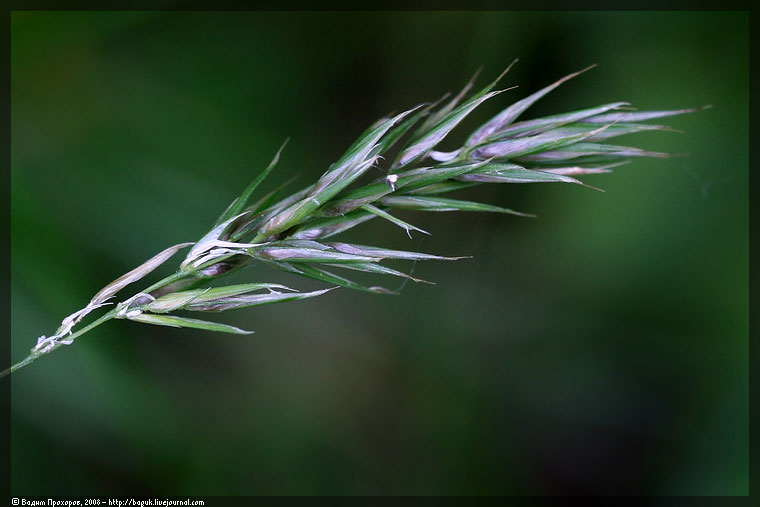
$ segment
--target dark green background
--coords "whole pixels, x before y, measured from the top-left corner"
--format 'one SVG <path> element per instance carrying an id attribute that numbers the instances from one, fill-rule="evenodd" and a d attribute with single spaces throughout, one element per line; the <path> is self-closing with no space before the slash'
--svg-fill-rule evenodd
<path id="1" fill-rule="evenodd" d="M 439 285 L 407 285 L 399 298 L 339 290 L 317 299 L 211 316 L 257 332 L 243 337 L 116 322 L 107 325 L 12 376 L 12 495 L 70 494 L 233 495 L 264 494 L 556 494 L 738 495 L 748 493 L 748 13 L 465 13 L 147 13 L 16 12 L 11 15 L 12 165 L 12 358 L 22 359 L 39 335 L 53 332 L 61 318 L 84 305 L 99 288 L 168 245 L 197 239 L 288 136 L 292 139 L 265 191 L 296 174 L 295 190 L 316 179 L 371 122 L 383 115 L 456 90 L 483 64 L 482 84 L 494 77 L 515 57 L 522 59 L 502 84 L 521 86 L 483 105 L 445 144 L 450 147 L 497 110 L 568 73 L 598 62 L 598 68 L 562 86 L 525 115 L 552 114 L 623 99 L 644 110 L 714 104 L 711 110 L 666 121 L 684 133 L 653 133 L 624 139 L 635 146 L 691 155 L 667 160 L 642 160 L 586 181 L 607 193 L 569 185 L 493 185 L 465 195 L 540 215 L 538 220 L 482 214 L 402 214 L 434 236 L 411 241 L 394 226 L 373 220 L 345 237 L 360 242 L 475 258 L 454 263 L 417 264 L 414 273 Z M 239 279 L 284 282 L 306 289 L 318 284 L 253 267 Z"/>

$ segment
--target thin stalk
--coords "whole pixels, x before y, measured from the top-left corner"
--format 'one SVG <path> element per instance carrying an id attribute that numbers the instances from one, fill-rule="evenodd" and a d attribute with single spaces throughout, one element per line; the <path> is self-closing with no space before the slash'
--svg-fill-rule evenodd
<path id="1" fill-rule="evenodd" d="M 78 337 L 94 329 L 100 325 L 116 317 L 118 310 L 114 308 L 86 326 L 68 336 L 66 340 L 74 340 Z M 40 357 L 44 356 L 63 345 L 60 343 L 44 353 L 31 354 L 22 360 L 0 373 L 0 378 L 6 377 L 21 368 L 33 362 Z M 191 272 L 178 271 L 156 282 L 140 292 L 147 293 L 154 291 L 167 285 L 190 276 Z"/>
<path id="2" fill-rule="evenodd" d="M 92 330 L 102 324 L 116 317 L 117 312 L 115 308 L 83 328 L 69 336 L 67 340 L 74 340 L 78 337 Z M 63 344 L 59 344 L 52 348 L 47 352 L 43 354 L 31 354 L 24 359 L 13 365 L 9 368 L 0 373 L 0 378 L 10 375 L 19 369 L 33 362 L 40 357 L 41 357 L 61 346 Z"/>
<path id="3" fill-rule="evenodd" d="M 192 273 L 182 271 L 178 271 L 173 274 L 168 276 L 145 289 L 140 292 L 149 293 L 165 286 L 169 284 L 182 279 L 190 275 Z"/>

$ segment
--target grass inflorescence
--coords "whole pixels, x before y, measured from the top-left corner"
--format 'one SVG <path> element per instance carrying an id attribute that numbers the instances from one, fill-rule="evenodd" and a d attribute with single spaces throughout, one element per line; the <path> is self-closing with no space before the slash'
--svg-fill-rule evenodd
<path id="1" fill-rule="evenodd" d="M 100 290 L 85 307 L 66 317 L 52 336 L 41 336 L 26 358 L 0 374 L 4 376 L 67 344 L 108 320 L 123 319 L 154 325 L 192 328 L 239 334 L 250 333 L 234 326 L 177 315 L 177 311 L 212 312 L 312 298 L 339 287 L 384 294 L 396 292 L 380 286 L 365 286 L 350 279 L 344 269 L 423 281 L 381 263 L 386 260 L 452 260 L 456 258 L 334 241 L 333 237 L 367 221 L 379 218 L 390 222 L 407 232 L 429 233 L 397 216 L 397 211 L 479 211 L 531 216 L 508 208 L 441 196 L 486 183 L 567 183 L 584 185 L 577 176 L 610 172 L 612 168 L 637 157 L 666 157 L 670 155 L 606 142 L 610 138 L 643 131 L 672 129 L 645 121 L 692 112 L 702 108 L 637 112 L 626 102 L 616 102 L 531 120 L 517 120 L 531 105 L 564 82 L 589 69 L 573 73 L 508 106 L 470 134 L 460 148 L 446 153 L 435 149 L 475 108 L 506 90 L 494 90 L 503 75 L 465 99 L 476 77 L 453 99 L 423 104 L 373 123 L 315 183 L 283 198 L 281 188 L 252 200 L 259 186 L 276 166 L 282 150 L 219 217 L 199 241 L 171 246 Z M 214 282 L 255 262 L 329 284 L 326 289 L 303 292 L 276 283 L 253 283 L 213 286 Z M 123 300 L 113 301 L 127 286 L 141 280 L 181 250 L 190 248 L 177 271 Z M 386 160 L 385 175 L 359 186 L 358 181 Z M 77 328 L 90 313 L 107 306 L 111 308 L 86 326 Z"/>

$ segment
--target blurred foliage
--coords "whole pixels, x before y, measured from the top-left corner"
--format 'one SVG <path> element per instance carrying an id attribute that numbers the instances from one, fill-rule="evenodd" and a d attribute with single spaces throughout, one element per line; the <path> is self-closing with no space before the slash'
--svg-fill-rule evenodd
<path id="1" fill-rule="evenodd" d="M 11 18 L 12 158 L 11 162 L 12 358 L 20 360 L 34 343 L 108 282 L 173 243 L 196 240 L 288 136 L 292 139 L 265 190 L 297 175 L 293 188 L 312 182 L 378 117 L 461 88 L 480 64 L 485 67 L 481 82 L 492 79 L 515 57 L 522 59 L 502 84 L 521 86 L 486 105 L 458 129 L 461 137 L 506 104 L 592 62 L 600 66 L 544 98 L 525 118 L 622 100 L 646 110 L 714 104 L 711 110 L 665 122 L 685 133 L 646 133 L 624 138 L 629 145 L 691 155 L 687 158 L 643 160 L 585 181 L 606 190 L 604 194 L 571 185 L 492 185 L 471 191 L 480 200 L 540 215 L 538 220 L 486 214 L 404 214 L 434 236 L 412 241 L 397 227 L 378 221 L 359 227 L 349 238 L 389 247 L 476 257 L 455 263 L 419 264 L 414 273 L 439 286 L 407 284 L 400 298 L 336 291 L 312 300 L 232 312 L 224 320 L 257 333 L 243 337 L 118 322 L 106 326 L 12 377 L 12 495 L 95 494 L 205 495 L 304 494 L 632 494 L 736 495 L 748 493 L 748 13 L 735 12 L 628 13 L 406 12 L 361 13 L 15 12 Z M 285 282 L 306 290 L 320 286 L 259 267 L 238 274 L 240 281 Z"/>

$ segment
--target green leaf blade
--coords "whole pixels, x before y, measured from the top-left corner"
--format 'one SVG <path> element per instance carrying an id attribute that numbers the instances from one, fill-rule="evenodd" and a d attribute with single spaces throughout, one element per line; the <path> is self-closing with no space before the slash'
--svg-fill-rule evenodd
<path id="1" fill-rule="evenodd" d="M 238 198 L 234 200 L 221 216 L 216 220 L 215 226 L 228 220 L 232 217 L 240 214 L 245 208 L 250 197 L 256 189 L 271 172 L 277 164 L 281 154 L 289 140 L 287 139 L 278 150 L 270 163 L 248 186 Z"/>
<path id="2" fill-rule="evenodd" d="M 380 204 L 394 208 L 422 211 L 439 212 L 458 211 L 481 212 L 492 212 L 510 214 L 527 217 L 535 218 L 535 215 L 518 212 L 513 210 L 492 205 L 468 201 L 444 198 L 421 196 L 400 196 L 396 197 L 388 197 L 381 199 Z"/>
<path id="3" fill-rule="evenodd" d="M 206 321 L 170 315 L 157 315 L 142 313 L 127 318 L 132 321 L 149 324 L 163 326 L 179 328 L 189 328 L 228 333 L 233 334 L 252 334 L 254 331 L 248 331 L 229 325 Z"/>
<path id="4" fill-rule="evenodd" d="M 297 265 L 285 262 L 269 261 L 265 261 L 266 264 L 279 270 L 305 277 L 351 289 L 376 294 L 395 294 L 395 292 L 385 288 L 376 286 L 368 287 L 322 269 L 308 264 L 301 264 Z"/>

